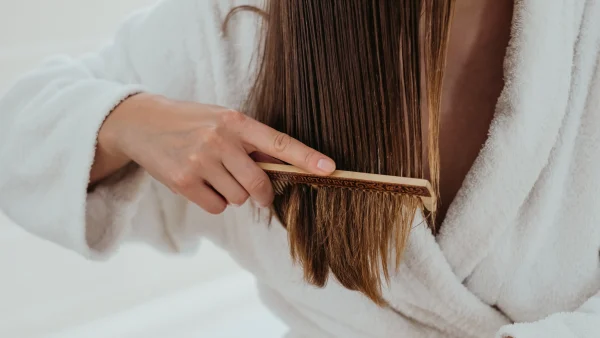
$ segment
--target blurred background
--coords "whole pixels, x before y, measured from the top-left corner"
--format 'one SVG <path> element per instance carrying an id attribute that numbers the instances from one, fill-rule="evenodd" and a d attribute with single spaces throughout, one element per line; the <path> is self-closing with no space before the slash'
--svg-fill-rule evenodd
<path id="1" fill-rule="evenodd" d="M 33 237 L 16 227 L 0 211 L 0 338 L 47 337 L 112 337 L 173 337 L 281 337 L 285 330 L 285 326 L 269 313 L 258 300 L 252 276 L 238 267 L 227 254 L 208 242 L 203 242 L 202 249 L 196 256 L 184 258 L 165 257 L 145 247 L 132 246 L 124 248 L 118 256 L 108 262 L 98 263 L 89 262 L 54 245 Z M 0 94 L 23 72 L 37 65 L 46 56 L 58 53 L 75 55 L 94 50 L 110 39 L 121 21 L 134 10 L 152 4 L 156 0 L 0 0 Z"/>

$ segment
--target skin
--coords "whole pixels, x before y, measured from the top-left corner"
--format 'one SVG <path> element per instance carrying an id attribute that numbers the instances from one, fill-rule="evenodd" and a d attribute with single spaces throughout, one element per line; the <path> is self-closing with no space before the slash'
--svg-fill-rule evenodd
<path id="1" fill-rule="evenodd" d="M 498 98 L 504 86 L 503 65 L 510 36 L 513 11 L 513 0 L 457 0 L 447 55 L 447 62 L 442 95 L 442 107 L 440 119 L 440 187 L 441 203 L 439 211 L 439 220 L 443 220 L 445 215 L 486 140 Z"/>
<path id="2" fill-rule="evenodd" d="M 197 103 L 172 101 L 163 97 L 146 94 L 140 94 L 131 97 L 118 106 L 108 117 L 99 132 L 97 150 L 91 172 L 90 185 L 94 185 L 133 161 L 142 167 L 159 181 L 214 215 L 223 212 L 228 204 L 241 205 L 250 197 L 262 206 L 270 205 L 273 199 L 273 189 L 266 175 L 253 160 L 276 162 L 280 160 L 319 175 L 329 175 L 336 167 L 330 158 L 271 128 L 241 113 L 222 107 Z M 513 6 L 513 0 L 457 0 L 455 14 L 451 31 L 443 91 L 440 140 L 441 170 L 440 189 L 442 202 L 438 220 L 443 218 L 486 139 L 497 101 L 503 86 L 503 62 L 509 39 Z"/>
<path id="3" fill-rule="evenodd" d="M 140 94 L 128 98 L 108 116 L 99 132 L 97 151 L 91 173 L 91 185 L 95 184 L 133 161 L 145 169 L 148 173 L 174 191 L 213 214 L 223 213 L 228 204 L 241 205 L 251 196 L 261 207 L 271 205 L 273 198 L 273 190 L 267 175 L 254 161 L 252 154 L 272 162 L 279 160 L 286 162 L 318 175 L 327 175 L 335 170 L 335 163 L 328 157 L 304 145 L 298 141 L 263 124 L 239 112 L 219 106 L 174 101 L 158 96 Z"/>

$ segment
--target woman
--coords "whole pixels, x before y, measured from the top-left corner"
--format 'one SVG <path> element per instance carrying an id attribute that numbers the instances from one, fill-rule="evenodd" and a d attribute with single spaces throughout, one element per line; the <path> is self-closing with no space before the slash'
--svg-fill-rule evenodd
<path id="1" fill-rule="evenodd" d="M 381 290 L 388 306 L 380 307 L 362 294 L 348 290 L 332 279 L 321 290 L 304 283 L 301 269 L 291 263 L 284 227 L 266 225 L 252 217 L 252 207 L 245 202 L 248 197 L 266 207 L 274 198 L 266 177 L 249 159 L 248 153 L 259 152 L 325 176 L 335 168 L 330 158 L 230 108 L 239 109 L 252 86 L 253 72 L 248 67 L 257 48 L 259 15 L 251 11 L 235 14 L 223 35 L 222 25 L 231 8 L 249 1 L 166 0 L 128 19 L 111 46 L 81 59 L 56 58 L 21 78 L 0 101 L 0 208 L 26 230 L 92 258 L 106 257 L 128 239 L 142 240 L 164 250 L 177 253 L 194 251 L 200 236 L 209 238 L 225 248 L 259 279 L 262 299 L 289 324 L 292 333 L 299 336 L 382 337 L 600 337 L 600 230 L 596 194 L 600 186 L 599 118 L 600 104 L 600 0 L 561 2 L 535 1 L 457 0 L 450 34 L 440 120 L 440 189 L 443 201 L 450 201 L 437 235 L 425 227 L 413 228 L 399 270 Z"/>

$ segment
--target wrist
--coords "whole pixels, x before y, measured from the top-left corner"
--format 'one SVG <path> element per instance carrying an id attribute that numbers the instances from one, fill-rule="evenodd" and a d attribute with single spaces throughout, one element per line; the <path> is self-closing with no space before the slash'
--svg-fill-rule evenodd
<path id="1" fill-rule="evenodd" d="M 105 120 L 98 134 L 98 147 L 108 155 L 117 159 L 130 161 L 131 156 L 127 149 L 132 140 L 127 140 L 127 138 L 132 136 L 135 131 L 140 125 L 140 119 L 148 115 L 150 109 L 155 109 L 164 100 L 162 97 L 145 93 L 141 93 L 130 96 L 115 107 Z"/>
<path id="2" fill-rule="evenodd" d="M 136 140 L 140 140 L 139 133 L 140 127 L 143 126 L 144 119 L 148 119 L 148 114 L 152 114 L 153 110 L 159 109 L 167 100 L 163 98 L 149 94 L 142 93 L 133 95 L 124 100 L 111 111 L 104 121 L 97 135 L 97 144 L 94 161 L 91 170 L 89 182 L 93 184 L 105 179 L 134 161 L 135 149 Z"/>
<path id="3" fill-rule="evenodd" d="M 127 102 L 139 94 L 137 94 L 125 99 L 112 110 L 105 119 L 98 133 L 97 142 L 97 153 L 101 154 L 105 157 L 114 158 L 122 158 L 126 157 L 121 146 L 122 142 L 120 141 L 123 127 L 122 124 L 122 115 L 126 114 L 129 109 Z"/>
<path id="4" fill-rule="evenodd" d="M 144 93 L 140 93 L 128 97 L 118 104 L 108 115 L 105 119 L 98 133 L 97 140 L 97 146 L 94 167 L 98 167 L 101 173 L 110 172 L 117 170 L 131 162 L 131 158 L 127 153 L 126 146 L 128 142 L 125 139 L 135 126 L 136 117 L 143 108 L 141 104 L 151 96 Z"/>

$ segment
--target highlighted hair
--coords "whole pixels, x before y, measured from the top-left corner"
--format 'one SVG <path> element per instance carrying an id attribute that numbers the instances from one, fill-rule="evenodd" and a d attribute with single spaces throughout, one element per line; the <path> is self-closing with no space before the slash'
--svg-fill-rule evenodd
<path id="1" fill-rule="evenodd" d="M 438 140 L 441 93 L 446 50 L 454 0 L 271 0 L 264 12 L 252 7 L 241 7 L 264 15 L 259 67 L 256 81 L 246 101 L 245 112 L 262 122 L 275 128 L 328 155 L 336 161 L 338 169 L 397 176 L 430 179 L 434 190 L 438 192 L 439 162 Z M 292 185 L 274 201 L 273 212 L 287 229 L 292 257 L 302 265 L 306 281 L 318 286 L 325 286 L 330 273 L 346 288 L 361 292 L 378 304 L 383 305 L 382 282 L 389 279 L 389 266 L 398 268 L 417 211 L 423 210 L 419 197 L 335 187 L 316 188 L 306 185 Z M 435 223 L 435 214 L 425 215 L 433 228 Z M 428 119 L 427 136 L 423 136 L 423 119 Z"/>

